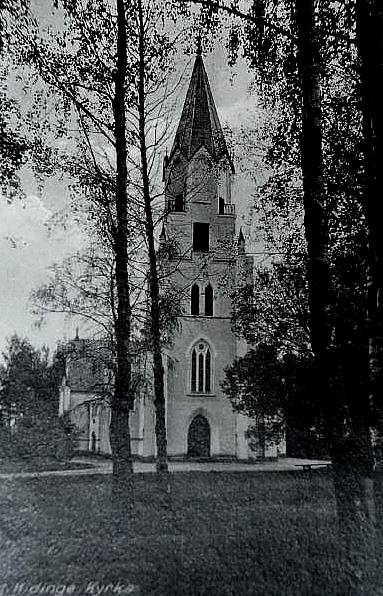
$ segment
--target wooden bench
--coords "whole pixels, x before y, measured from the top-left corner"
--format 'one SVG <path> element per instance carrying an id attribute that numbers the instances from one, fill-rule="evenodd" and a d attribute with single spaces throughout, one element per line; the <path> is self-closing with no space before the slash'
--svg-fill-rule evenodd
<path id="1" fill-rule="evenodd" d="M 313 468 L 317 468 L 326 467 L 327 472 L 331 472 L 332 466 L 330 462 L 311 462 L 313 463 L 301 464 L 295 464 L 296 467 L 301 467 L 305 473 L 306 472 L 311 478 L 312 470 Z"/>

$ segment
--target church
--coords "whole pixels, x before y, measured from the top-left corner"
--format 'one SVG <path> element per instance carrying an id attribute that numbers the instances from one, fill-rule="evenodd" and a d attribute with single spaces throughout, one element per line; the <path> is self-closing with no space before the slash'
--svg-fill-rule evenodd
<path id="1" fill-rule="evenodd" d="M 248 346 L 234 335 L 231 329 L 232 304 L 230 296 L 236 284 L 249 279 L 254 266 L 252 257 L 246 255 L 244 236 L 236 228 L 235 198 L 232 194 L 234 167 L 219 120 L 201 53 L 197 52 L 189 85 L 171 151 L 164 159 L 165 213 L 159 248 L 168 246 L 162 265 L 168 273 L 168 281 L 182 298 L 182 313 L 178 328 L 169 347 L 164 350 L 165 389 L 168 454 L 170 458 L 184 457 L 249 459 L 260 456 L 256 443 L 249 444 L 247 428 L 253 422 L 243 415 L 234 412 L 230 402 L 221 389 L 225 368 L 247 351 Z M 60 389 L 60 414 L 67 412 L 80 431 L 79 450 L 110 454 L 108 431 L 110 414 L 107 402 L 95 380 L 96 373 L 90 369 L 84 349 L 87 340 L 75 339 L 76 355 L 68 359 L 67 370 Z M 131 417 L 132 451 L 138 457 L 146 458 L 155 457 L 154 410 L 150 382 L 137 398 Z M 285 444 L 267 446 L 263 456 L 274 457 L 285 453 Z M 150 354 L 143 364 L 141 355 L 139 366 L 150 370 Z"/>

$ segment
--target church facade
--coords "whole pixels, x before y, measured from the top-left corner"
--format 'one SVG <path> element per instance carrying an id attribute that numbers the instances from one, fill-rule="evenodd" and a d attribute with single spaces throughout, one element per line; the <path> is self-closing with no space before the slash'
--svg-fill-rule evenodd
<path id="1" fill-rule="evenodd" d="M 234 168 L 219 121 L 202 57 L 197 54 L 181 116 L 172 148 L 164 163 L 165 213 L 160 245 L 167 248 L 162 264 L 168 275 L 168 281 L 181 297 L 182 313 L 179 327 L 164 355 L 167 435 L 169 457 L 216 457 L 246 459 L 259 455 L 249 444 L 246 431 L 251 421 L 246 417 L 234 412 L 230 402 L 221 389 L 225 368 L 248 349 L 231 331 L 232 304 L 230 296 L 236 284 L 249 278 L 253 269 L 252 258 L 246 255 L 243 234 L 236 229 L 235 197 L 231 196 Z M 78 368 L 74 359 L 61 386 L 60 412 L 70 411 L 73 422 L 82 421 L 82 445 L 87 450 L 110 453 L 108 437 L 109 409 L 103 405 L 102 396 L 77 382 L 74 387 L 71 370 Z M 155 457 L 154 414 L 150 389 L 138 397 L 131 423 L 133 453 L 143 457 Z M 274 457 L 284 453 L 284 445 L 267 447 L 265 456 Z"/>

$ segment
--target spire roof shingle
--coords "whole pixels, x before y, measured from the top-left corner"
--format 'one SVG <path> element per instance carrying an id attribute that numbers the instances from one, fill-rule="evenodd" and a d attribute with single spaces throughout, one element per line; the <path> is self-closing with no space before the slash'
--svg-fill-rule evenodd
<path id="1" fill-rule="evenodd" d="M 187 160 L 191 159 L 196 152 L 203 146 L 207 149 L 212 156 L 217 161 L 226 155 L 231 163 L 230 157 L 220 123 L 201 54 L 197 53 L 191 78 L 180 120 L 177 130 L 171 154 L 178 148 Z"/>

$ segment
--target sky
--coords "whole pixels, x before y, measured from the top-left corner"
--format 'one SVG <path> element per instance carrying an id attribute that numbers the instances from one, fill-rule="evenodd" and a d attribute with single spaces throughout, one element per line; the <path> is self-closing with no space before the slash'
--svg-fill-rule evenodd
<path id="1" fill-rule="evenodd" d="M 40 329 L 36 325 L 37 316 L 32 314 L 29 298 L 30 291 L 48 280 L 48 266 L 76 252 L 85 244 L 84 233 L 75 225 L 68 226 L 52 225 L 57 212 L 69 206 L 69 194 L 67 186 L 55 179 L 49 180 L 42 191 L 37 188 L 29 169 L 25 167 L 21 174 L 25 195 L 24 199 L 16 199 L 10 204 L 1 196 L 0 203 L 0 353 L 5 349 L 7 339 L 14 333 L 27 338 L 37 347 L 47 343 L 53 350 L 58 340 L 74 338 L 79 321 L 69 321 L 58 315 L 49 315 L 45 324 Z M 222 126 L 236 127 L 240 122 L 244 124 L 258 110 L 256 98 L 248 93 L 249 77 L 246 69 L 243 64 L 228 72 L 224 50 L 216 44 L 214 51 L 205 53 L 204 60 Z M 248 215 L 243 207 L 249 203 L 244 197 L 249 195 L 252 189 L 252 182 L 238 179 L 234 195 L 237 199 L 237 212 L 239 202 L 239 224 L 244 226 Z M 182 83 L 178 90 L 178 109 L 181 109 L 191 74 L 194 58 L 190 56 Z"/>
<path id="2" fill-rule="evenodd" d="M 62 260 L 80 248 L 84 241 L 81 231 L 73 227 L 65 230 L 59 226 L 52 228 L 52 218 L 56 212 L 51 202 L 45 195 L 41 196 L 30 191 L 30 184 L 26 184 L 26 196 L 22 199 L 15 199 L 10 205 L 2 197 L 0 204 L 0 348 L 2 352 L 7 340 L 13 333 L 29 338 L 34 345 L 39 346 L 45 343 L 53 347 L 58 339 L 73 334 L 73 324 L 64 323 L 63 317 L 50 316 L 47 324 L 41 330 L 36 327 L 37 316 L 32 315 L 29 297 L 31 290 L 47 281 L 47 269 L 53 262 Z M 58 196 L 65 197 L 65 190 L 61 188 Z M 58 187 L 58 183 L 56 187 L 48 190 L 53 194 Z"/>

